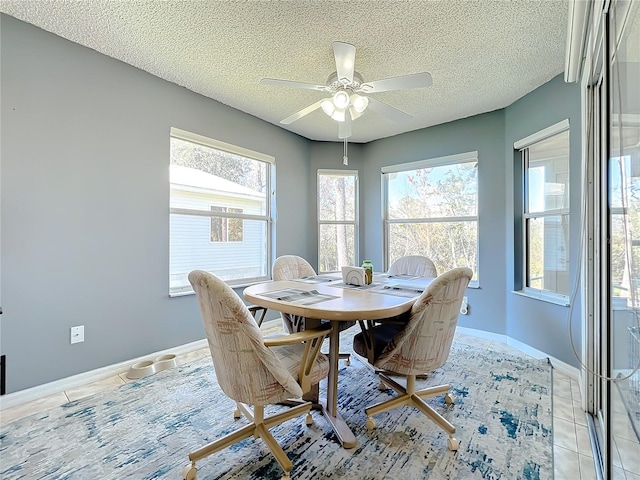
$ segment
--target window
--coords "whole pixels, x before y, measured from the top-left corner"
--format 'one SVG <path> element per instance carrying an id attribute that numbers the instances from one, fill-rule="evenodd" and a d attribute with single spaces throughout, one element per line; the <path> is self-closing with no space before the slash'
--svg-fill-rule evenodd
<path id="1" fill-rule="evenodd" d="M 425 255 L 433 261 L 440 273 L 456 267 L 467 266 L 475 272 L 471 285 L 478 286 L 477 252 L 478 248 L 478 214 L 477 151 L 462 154 L 391 166 L 382 168 L 385 200 L 385 226 L 386 262 L 387 266 L 400 257 L 408 255 Z"/>
<path id="2" fill-rule="evenodd" d="M 243 218 L 211 217 L 211 242 L 227 242 L 242 241 L 243 233 Z M 211 206 L 212 213 L 221 214 L 228 212 L 231 213 L 242 214 L 244 209 L 219 206 Z"/>
<path id="3" fill-rule="evenodd" d="M 272 157 L 180 130 L 172 128 L 170 142 L 170 295 L 179 295 L 193 292 L 187 278 L 190 271 L 200 269 L 211 272 L 231 285 L 239 285 L 270 279 L 272 226 L 271 217 L 271 186 L 274 161 Z"/>
<path id="4" fill-rule="evenodd" d="M 358 178 L 357 171 L 334 170 L 318 170 L 317 182 L 318 208 L 318 230 L 319 234 L 318 249 L 319 271 L 324 272 L 339 271 L 342 266 L 356 265 L 358 261 Z"/>
<path id="5" fill-rule="evenodd" d="M 515 144 L 521 147 L 524 179 L 522 254 L 524 262 L 523 270 L 524 276 L 522 283 L 524 292 L 568 300 L 569 290 L 569 138 L 568 121 L 564 121 Z"/>

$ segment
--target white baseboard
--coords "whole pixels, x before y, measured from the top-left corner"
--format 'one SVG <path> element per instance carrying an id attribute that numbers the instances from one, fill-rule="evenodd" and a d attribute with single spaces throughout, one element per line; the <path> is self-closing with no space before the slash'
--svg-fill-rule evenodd
<path id="1" fill-rule="evenodd" d="M 580 369 L 579 369 L 557 359 L 553 357 L 549 357 L 551 361 L 553 367 L 560 372 L 581 383 Z"/>
<path id="2" fill-rule="evenodd" d="M 528 355 L 538 359 L 549 358 L 551 357 L 547 354 L 530 346 L 527 344 L 520 341 L 507 336 L 507 340 L 506 343 L 511 346 L 515 348 Z"/>
<path id="3" fill-rule="evenodd" d="M 0 398 L 0 410 L 13 407 L 31 401 L 114 376 L 126 372 L 133 363 L 154 358 L 169 353 L 179 355 L 207 347 L 207 340 L 203 339 L 191 343 L 160 351 L 116 364 L 100 368 L 27 389 L 5 395 Z M 464 327 L 457 327 L 457 333 L 505 343 L 517 349 L 526 354 L 538 359 L 549 358 L 553 367 L 572 378 L 579 380 L 579 370 L 528 345 L 505 335 Z"/>
<path id="4" fill-rule="evenodd" d="M 208 344 L 206 339 L 202 339 L 197 341 L 157 352 L 115 364 L 103 367 L 23 390 L 7 394 L 0 397 L 0 410 L 13 407 L 28 402 L 84 385 L 108 378 L 123 373 L 127 372 L 132 364 L 145 360 L 153 359 L 159 356 L 170 353 L 178 355 L 184 354 L 198 349 L 205 348 Z"/>
<path id="5" fill-rule="evenodd" d="M 506 343 L 507 341 L 507 337 L 506 335 L 474 329 L 471 328 L 458 326 L 456 329 L 456 333 L 458 333 L 484 339 Z"/>

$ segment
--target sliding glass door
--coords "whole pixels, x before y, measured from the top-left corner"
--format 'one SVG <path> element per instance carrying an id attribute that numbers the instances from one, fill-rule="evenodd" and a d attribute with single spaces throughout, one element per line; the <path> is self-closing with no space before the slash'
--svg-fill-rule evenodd
<path id="1" fill-rule="evenodd" d="M 592 12 L 592 27 L 584 76 L 587 129 L 586 196 L 587 250 L 584 273 L 588 313 L 585 334 L 585 374 L 586 408 L 590 416 L 594 455 L 601 477 L 607 479 L 637 479 L 640 471 L 640 141 L 640 0 L 619 0 L 597 4 L 604 10 Z"/>
<path id="2" fill-rule="evenodd" d="M 607 300 L 608 318 L 604 325 L 609 344 L 609 369 L 607 375 L 612 381 L 605 381 L 608 404 L 607 418 L 609 451 L 608 465 L 612 478 L 634 478 L 640 471 L 640 337 L 640 2 L 615 2 L 610 8 L 608 17 L 609 39 L 609 64 L 608 137 L 609 141 L 607 171 L 608 240 L 607 245 L 609 262 L 608 291 L 603 293 Z"/>

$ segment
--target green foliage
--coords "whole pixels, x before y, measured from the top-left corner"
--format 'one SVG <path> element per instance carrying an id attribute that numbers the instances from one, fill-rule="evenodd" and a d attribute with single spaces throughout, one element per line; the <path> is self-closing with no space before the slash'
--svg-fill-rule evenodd
<path id="1" fill-rule="evenodd" d="M 395 194 L 404 193 L 389 203 L 389 219 L 408 220 L 401 223 L 391 223 L 389 227 L 389 263 L 404 255 L 423 255 L 429 257 L 435 264 L 440 273 L 458 266 L 469 266 L 475 273 L 477 269 L 477 221 L 467 217 L 475 217 L 477 210 L 477 185 L 476 176 L 477 170 L 475 161 L 451 166 L 427 168 L 406 172 L 406 177 L 408 188 L 402 192 L 396 187 Z"/>
<path id="2" fill-rule="evenodd" d="M 171 138 L 171 160 L 172 164 L 193 168 L 217 176 L 260 192 L 266 192 L 267 164 L 265 163 L 220 150 L 175 138 Z"/>

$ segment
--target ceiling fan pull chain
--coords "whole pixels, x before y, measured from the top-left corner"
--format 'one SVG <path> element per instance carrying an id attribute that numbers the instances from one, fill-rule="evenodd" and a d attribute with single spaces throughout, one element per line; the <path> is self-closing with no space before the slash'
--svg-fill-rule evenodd
<path id="1" fill-rule="evenodd" d="M 347 138 L 345 138 L 344 141 L 343 161 L 343 163 L 344 165 L 348 165 L 347 146 Z"/>

